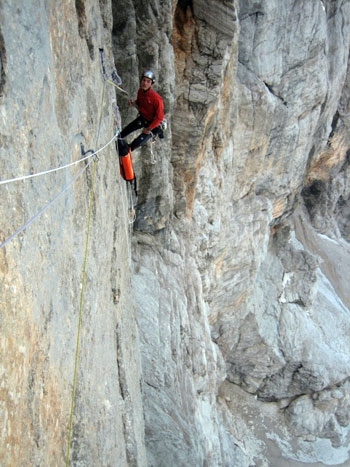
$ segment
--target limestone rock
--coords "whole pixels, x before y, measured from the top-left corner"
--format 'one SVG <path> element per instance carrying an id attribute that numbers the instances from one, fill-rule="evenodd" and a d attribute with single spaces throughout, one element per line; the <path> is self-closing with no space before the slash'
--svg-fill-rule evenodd
<path id="1" fill-rule="evenodd" d="M 349 461 L 350 300 L 347 288 L 350 269 L 349 228 L 349 93 L 350 4 L 342 0 L 257 0 L 253 2 L 234 0 L 126 0 L 70 0 L 59 6 L 54 2 L 3 2 L 0 8 L 0 164 L 2 181 L 67 165 L 66 169 L 16 182 L 0 183 L 0 238 L 7 243 L 0 248 L 1 302 L 1 465 L 64 465 L 173 466 L 244 467 L 346 465 Z M 121 178 L 113 139 L 118 125 L 125 126 L 137 113 L 127 107 L 127 99 L 103 79 L 100 60 L 101 47 L 110 66 L 115 66 L 130 97 L 136 94 L 142 69 L 151 68 L 156 75 L 155 89 L 164 97 L 168 126 L 165 139 L 132 154 L 139 187 L 134 223 L 128 223 L 132 192 Z M 81 144 L 88 154 L 103 147 L 98 159 L 82 161 Z"/>
<path id="2" fill-rule="evenodd" d="M 120 179 L 114 146 L 110 144 L 100 155 L 100 161 L 86 166 L 91 159 L 75 164 L 82 157 L 80 145 L 97 150 L 112 139 L 114 132 L 111 102 L 116 95 L 111 87 L 104 89 L 98 47 L 111 51 L 111 10 L 108 2 L 65 2 L 61 5 L 55 2 L 5 2 L 1 4 L 0 26 L 1 82 L 0 123 L 1 180 L 39 173 L 73 163 L 71 167 L 26 180 L 0 185 L 1 243 L 23 226 L 28 226 L 1 249 L 1 436 L 0 465 L 67 465 L 107 465 L 113 458 L 122 464 L 147 465 L 144 442 L 138 345 L 135 310 L 129 300 L 131 278 L 126 265 L 130 264 L 130 251 L 123 246 L 128 241 L 126 216 L 123 211 L 125 188 Z"/>
<path id="3" fill-rule="evenodd" d="M 143 254 L 144 237 L 135 231 L 135 264 L 142 264 L 135 287 L 142 330 L 151 326 L 143 324 L 150 311 L 145 304 L 151 302 L 169 315 L 165 303 L 173 303 L 160 290 L 174 289 L 169 279 L 150 280 L 148 293 L 145 286 L 154 271 L 169 263 L 167 249 L 179 255 L 178 264 L 190 264 L 191 275 L 198 269 L 201 287 L 190 287 L 186 271 L 175 274 L 186 287 L 183 291 L 188 312 L 208 320 L 212 337 L 226 363 L 227 379 L 260 399 L 245 399 L 246 408 L 236 404 L 234 416 L 239 418 L 251 407 L 263 411 L 264 404 L 288 405 L 293 398 L 308 398 L 337 386 L 344 388 L 349 375 L 348 308 L 344 278 L 334 272 L 334 262 L 326 253 L 330 243 L 320 234 L 337 235 L 333 249 L 342 260 L 342 271 L 346 271 L 349 263 L 348 248 L 340 233 L 346 229 L 341 212 L 347 213 L 346 169 L 347 133 L 347 57 L 349 46 L 348 6 L 337 2 L 268 2 L 224 2 L 225 20 L 216 8 L 218 18 L 205 21 L 201 2 L 179 2 L 175 9 L 173 42 L 175 53 L 176 81 L 174 110 L 171 117 L 173 197 L 174 212 L 167 229 L 148 242 L 160 256 L 158 261 Z M 347 456 L 341 446 L 347 435 L 339 436 L 339 428 L 327 429 L 334 421 L 334 410 L 323 406 L 324 424 L 318 423 L 307 433 L 297 427 L 298 414 L 287 424 L 275 413 L 280 431 L 269 426 L 278 445 L 280 456 L 302 462 L 344 462 Z M 148 444 L 154 465 L 162 452 L 162 439 L 154 439 L 154 426 L 177 426 L 177 413 L 171 421 L 163 399 L 168 400 L 169 391 L 157 386 L 159 405 L 155 406 L 155 394 L 145 394 L 145 401 L 151 400 Z M 262 464 L 278 457 L 268 442 L 262 452 L 252 446 L 264 436 L 258 429 L 247 452 L 242 450 L 238 466 L 253 464 L 259 455 Z M 226 423 L 233 442 L 239 446 L 244 434 L 232 429 L 232 421 L 223 404 L 212 408 Z M 143 368 L 153 371 L 158 349 L 147 345 L 142 348 Z M 186 426 L 187 440 L 202 439 L 196 428 Z M 331 440 L 333 447 L 327 452 L 317 448 L 320 439 Z M 309 201 L 308 194 L 319 181 L 321 196 Z M 210 465 L 222 465 L 226 458 L 213 460 L 205 453 Z M 184 382 L 183 389 L 174 389 L 173 401 L 179 392 L 189 393 Z M 155 53 L 149 62 L 156 67 L 159 55 Z M 305 201 L 309 212 L 295 209 Z M 154 325 L 166 335 L 169 326 Z M 314 409 L 309 406 L 310 419 L 316 417 Z M 197 459 L 201 462 L 204 454 L 200 449 Z M 315 442 L 309 451 L 305 443 Z M 182 408 L 183 402 L 177 401 L 174 406 Z M 298 448 L 304 455 L 296 456 Z M 332 342 L 337 334 L 337 346 Z"/>

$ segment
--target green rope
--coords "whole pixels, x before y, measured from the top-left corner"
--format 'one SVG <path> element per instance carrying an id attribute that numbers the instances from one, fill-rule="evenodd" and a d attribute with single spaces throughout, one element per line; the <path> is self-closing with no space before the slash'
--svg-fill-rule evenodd
<path id="1" fill-rule="evenodd" d="M 73 432 L 73 423 L 76 393 L 78 368 L 79 362 L 80 344 L 82 324 L 83 311 L 84 297 L 86 285 L 86 275 L 88 256 L 88 249 L 91 229 L 94 195 L 94 189 L 97 167 L 97 160 L 96 157 L 93 163 L 92 179 L 89 201 L 89 207 L 87 231 L 85 245 L 84 257 L 82 275 L 82 284 L 80 296 L 78 325 L 76 343 L 75 357 L 73 382 L 70 413 L 66 463 L 66 467 L 70 466 L 70 455 Z M 100 134 L 103 107 L 105 92 L 105 83 L 104 83 L 100 110 L 99 123 L 96 141 L 96 146 L 97 146 Z"/>

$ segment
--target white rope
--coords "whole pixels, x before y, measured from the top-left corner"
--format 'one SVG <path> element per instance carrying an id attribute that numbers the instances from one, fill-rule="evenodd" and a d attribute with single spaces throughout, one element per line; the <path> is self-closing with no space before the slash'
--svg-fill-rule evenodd
<path id="1" fill-rule="evenodd" d="M 93 161 L 92 157 L 95 156 L 109 145 L 116 138 L 117 134 L 116 133 L 111 140 L 98 150 L 94 152 L 88 156 L 74 163 L 64 167 L 59 168 L 59 170 L 75 164 L 89 158 L 91 159 L 85 167 L 83 167 L 76 177 L 75 177 L 65 186 L 63 190 L 59 193 L 45 206 L 36 214 L 31 218 L 23 225 L 18 229 L 9 237 L 0 244 L 0 249 L 4 247 L 8 243 L 20 233 L 33 223 L 36 219 L 52 205 L 62 194 L 66 192 L 75 181 L 80 177 Z M 34 175 L 40 175 L 38 174 L 34 174 Z"/>
<path id="2" fill-rule="evenodd" d="M 84 172 L 93 161 L 92 159 L 69 183 L 65 186 L 63 190 L 59 193 L 45 206 L 37 213 L 24 224 L 2 243 L 0 245 L 0 249 L 2 248 L 13 239 L 20 233 L 26 229 L 29 226 L 42 214 L 63 194 L 67 191 L 70 187 Z"/>
<path id="3" fill-rule="evenodd" d="M 111 140 L 102 147 L 96 151 L 89 155 L 66 165 L 51 169 L 37 173 L 32 174 L 20 177 L 0 181 L 0 185 L 6 184 L 8 183 L 20 181 L 39 176 L 62 170 L 68 168 L 84 161 L 96 155 L 100 152 L 104 150 L 108 145 L 112 143 L 115 138 L 117 137 L 118 133 L 116 133 Z"/>

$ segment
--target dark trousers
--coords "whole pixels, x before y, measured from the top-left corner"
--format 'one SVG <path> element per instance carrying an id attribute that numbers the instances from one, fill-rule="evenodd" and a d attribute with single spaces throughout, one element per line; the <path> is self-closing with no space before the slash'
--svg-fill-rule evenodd
<path id="1" fill-rule="evenodd" d="M 142 128 L 148 127 L 151 122 L 148 121 L 143 117 L 140 114 L 136 119 L 129 123 L 120 133 L 120 137 L 123 138 L 127 136 L 131 133 Z M 160 127 L 155 127 L 150 134 L 146 134 L 142 133 L 133 140 L 129 145 L 132 151 L 136 149 L 150 140 L 153 136 L 157 134 L 162 131 Z"/>

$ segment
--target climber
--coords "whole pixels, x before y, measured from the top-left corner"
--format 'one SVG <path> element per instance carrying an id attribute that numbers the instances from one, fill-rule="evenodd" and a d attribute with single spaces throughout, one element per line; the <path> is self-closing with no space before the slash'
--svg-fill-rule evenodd
<path id="1" fill-rule="evenodd" d="M 132 151 L 144 144 L 151 138 L 157 135 L 161 138 L 165 137 L 163 134 L 162 123 L 164 120 L 164 103 L 162 98 L 152 87 L 155 81 L 155 75 L 150 69 L 142 73 L 140 87 L 138 91 L 136 100 L 130 99 L 128 103 L 129 107 L 135 105 L 139 112 L 139 114 L 136 119 L 129 123 L 121 132 L 119 137 L 122 138 L 139 129 L 143 128 L 142 133 L 133 140 L 129 145 Z"/>

